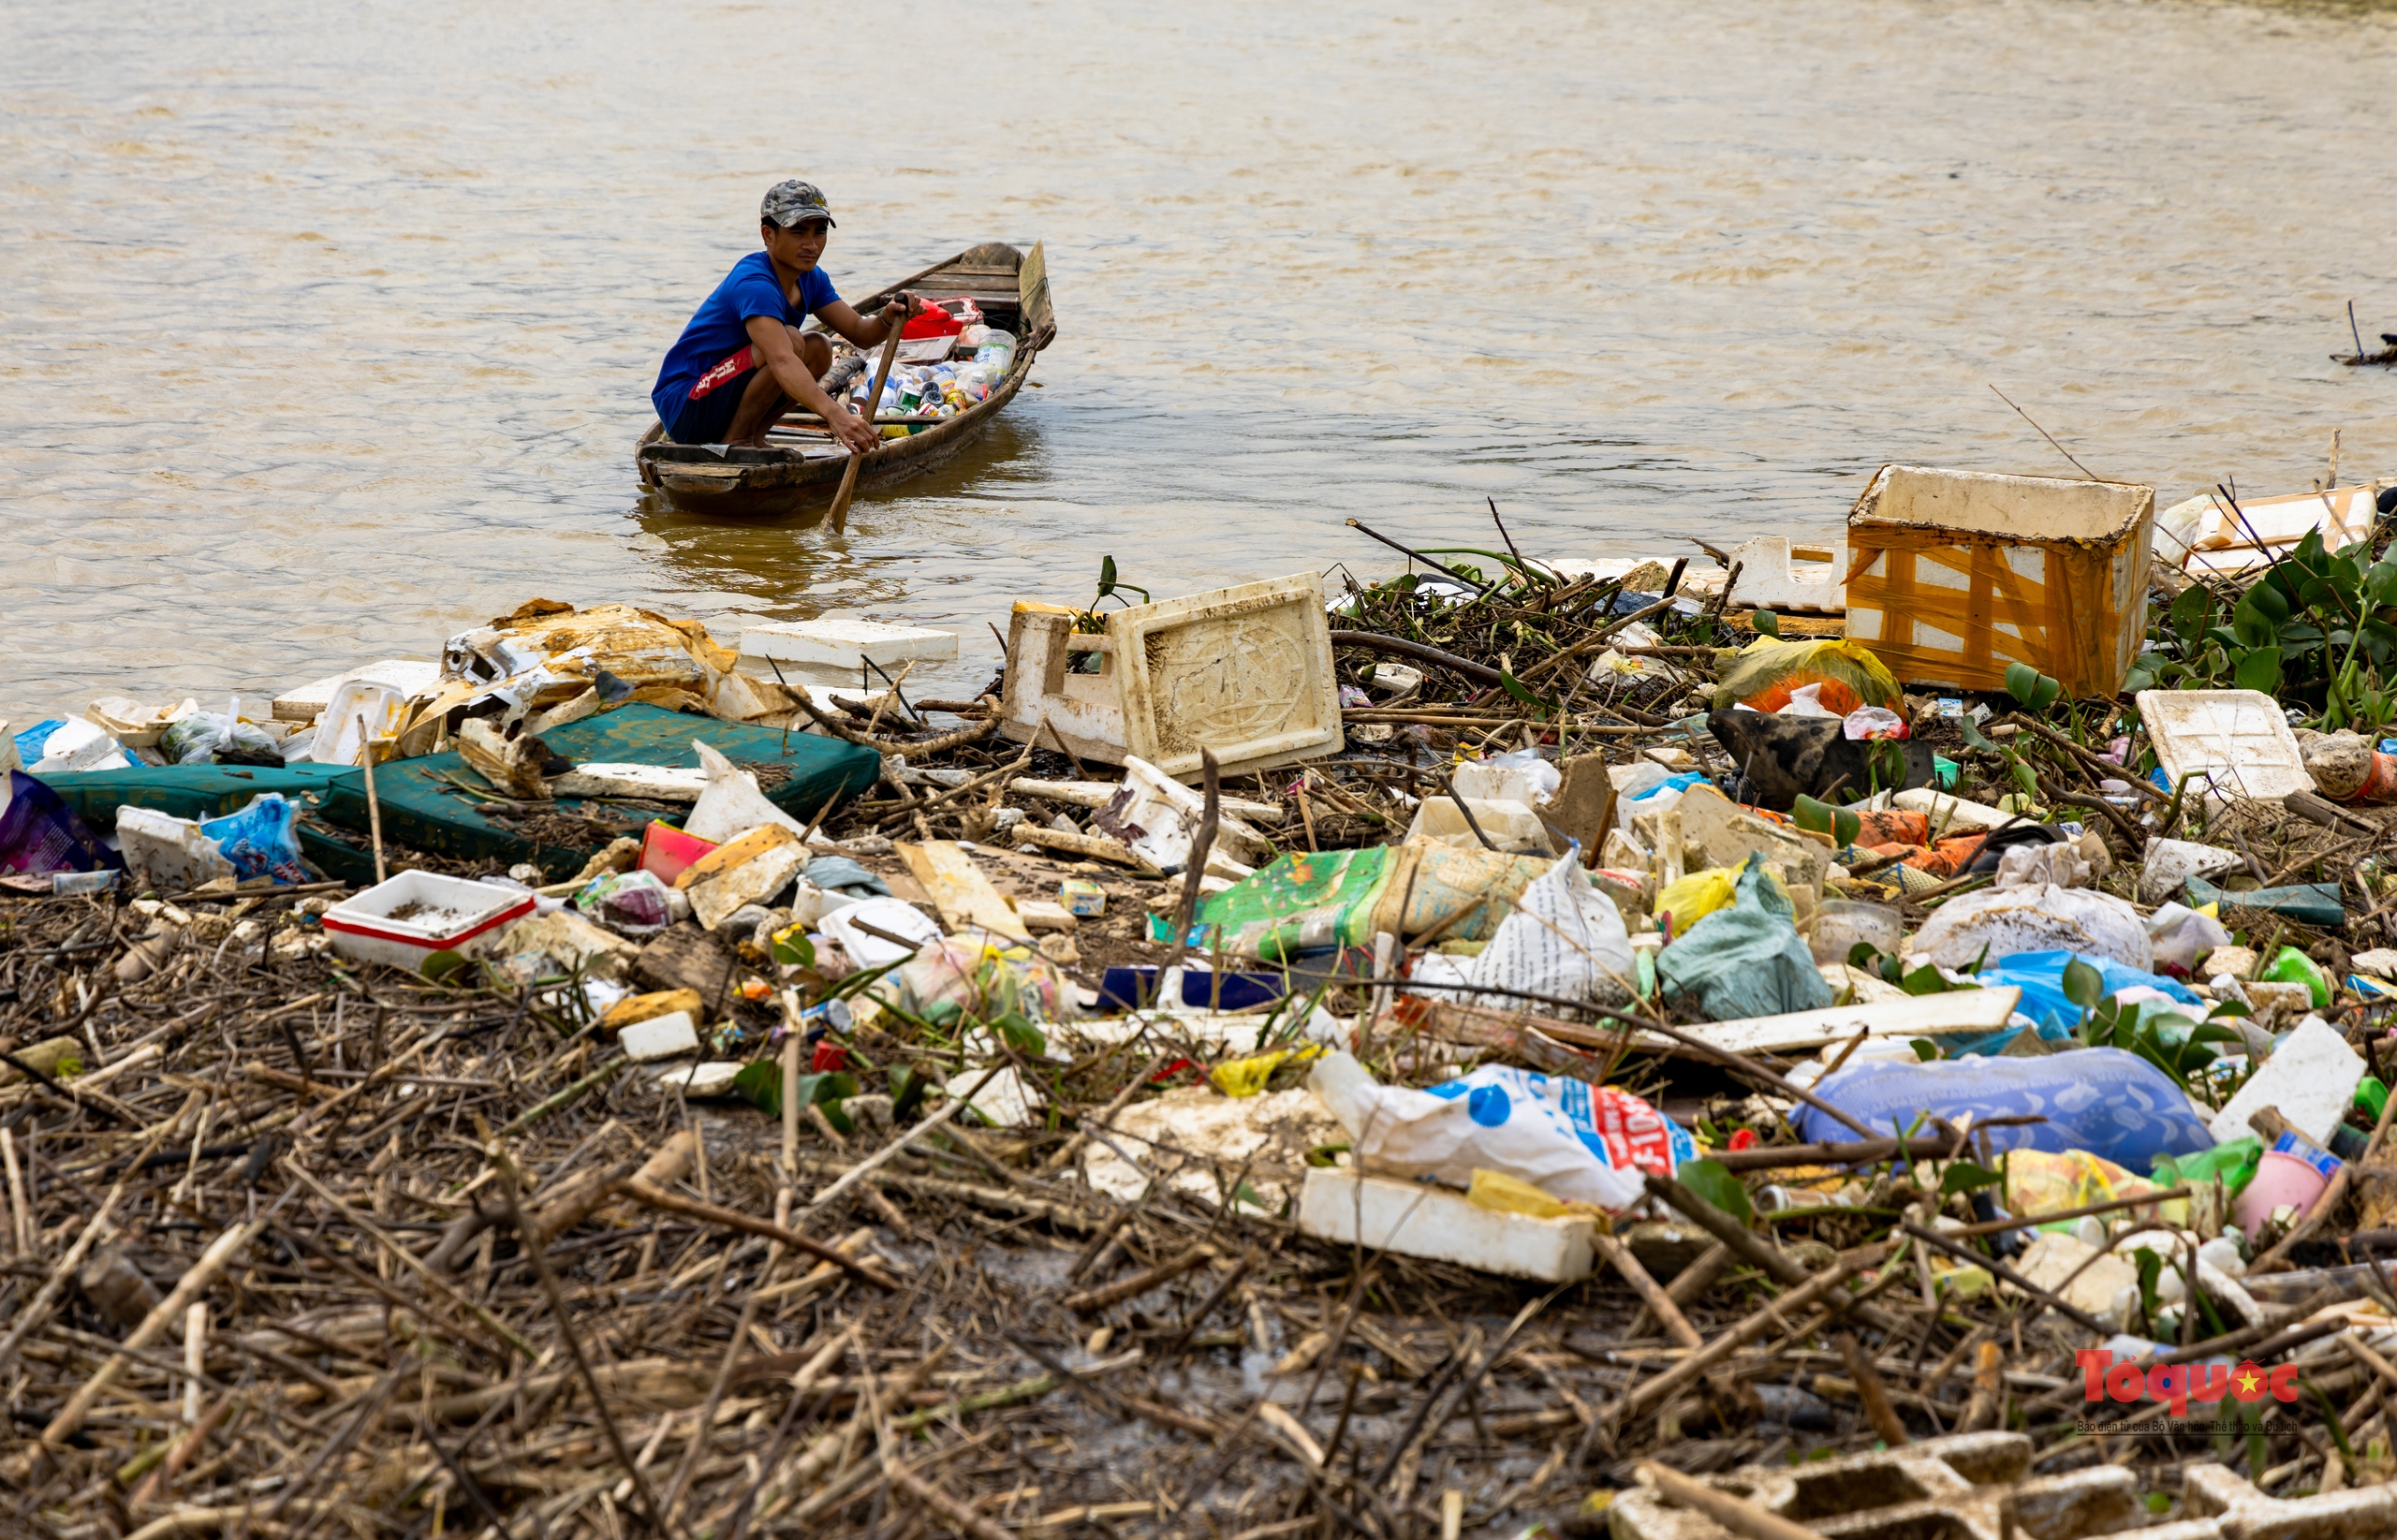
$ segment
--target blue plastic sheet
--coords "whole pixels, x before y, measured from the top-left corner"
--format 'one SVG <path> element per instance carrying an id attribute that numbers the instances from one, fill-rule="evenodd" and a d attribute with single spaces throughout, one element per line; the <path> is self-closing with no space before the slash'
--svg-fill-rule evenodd
<path id="1" fill-rule="evenodd" d="M 1985 987 L 2018 986 L 2022 991 L 2017 1009 L 2037 1023 L 2041 1036 L 2052 1040 L 2066 1036 L 2081 1022 L 2081 1009 L 2068 999 L 2062 987 L 2065 969 L 2075 957 L 2099 973 L 2101 993 L 2109 996 L 2121 990 L 2140 986 L 2153 987 L 2195 1008 L 2192 1015 L 2201 1020 L 2208 1007 L 2200 997 L 2179 981 L 2165 975 L 2144 972 L 2111 959 L 2058 949 L 2012 955 L 1976 975 Z"/>
<path id="2" fill-rule="evenodd" d="M 2204 1119 L 2181 1087 L 2153 1064 L 2133 1053 L 2112 1049 L 2081 1049 L 2037 1058 L 1973 1058 L 1913 1063 L 1874 1062 L 1852 1066 L 1813 1087 L 1815 1094 L 1880 1133 L 1912 1126 L 1919 1117 L 2043 1115 L 2046 1122 L 1987 1128 L 1986 1135 L 1994 1150 L 2028 1149 L 2057 1152 L 2082 1149 L 2135 1171 L 2149 1170 L 2159 1157 L 2199 1153 L 2214 1147 Z M 1801 1106 L 1790 1120 L 1801 1141 L 1843 1141 L 1856 1138 L 1855 1132 L 1815 1107 Z"/>
<path id="3" fill-rule="evenodd" d="M 66 725 L 64 719 L 46 719 L 14 735 L 14 741 L 21 764 L 31 766 L 42 758 L 47 741 L 52 733 Z"/>

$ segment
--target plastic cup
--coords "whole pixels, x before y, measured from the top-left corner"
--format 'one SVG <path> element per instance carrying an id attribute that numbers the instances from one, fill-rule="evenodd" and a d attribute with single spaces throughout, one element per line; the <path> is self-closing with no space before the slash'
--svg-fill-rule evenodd
<path id="1" fill-rule="evenodd" d="M 1887 906 L 1849 900 L 1826 900 L 1818 908 L 1810 942 L 1811 952 L 1817 963 L 1846 963 L 1856 943 L 1868 943 L 1880 952 L 1893 955 L 1900 950 L 1904 932 L 1899 912 Z"/>
<path id="2" fill-rule="evenodd" d="M 2239 1197 L 2233 1211 L 2233 1223 L 2253 1237 L 2275 1210 L 2286 1204 L 2303 1216 L 2317 1200 L 2342 1164 L 2334 1156 L 2310 1146 L 2290 1134 L 2283 1134 L 2262 1156 L 2256 1175 Z"/>

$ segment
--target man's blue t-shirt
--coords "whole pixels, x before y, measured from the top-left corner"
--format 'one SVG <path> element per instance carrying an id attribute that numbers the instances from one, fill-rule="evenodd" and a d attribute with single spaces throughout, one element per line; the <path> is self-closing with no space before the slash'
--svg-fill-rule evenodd
<path id="1" fill-rule="evenodd" d="M 787 304 L 769 256 L 761 249 L 743 258 L 697 310 L 681 337 L 667 355 L 652 393 L 661 419 L 670 424 L 689 398 L 690 388 L 706 371 L 751 343 L 744 323 L 753 316 L 771 316 L 796 328 L 809 315 L 840 298 L 821 268 L 809 270 L 801 278 L 798 303 Z"/>

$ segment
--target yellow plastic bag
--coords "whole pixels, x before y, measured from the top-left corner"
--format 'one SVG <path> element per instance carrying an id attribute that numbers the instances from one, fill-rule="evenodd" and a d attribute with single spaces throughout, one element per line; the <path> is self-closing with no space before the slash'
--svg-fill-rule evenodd
<path id="1" fill-rule="evenodd" d="M 1687 874 L 1659 890 L 1653 912 L 1660 925 L 1667 925 L 1674 937 L 1686 933 L 1689 927 L 1704 916 L 1730 906 L 1734 901 L 1737 878 L 1745 865 L 1743 860 L 1739 867 L 1708 869 Z"/>
<path id="2" fill-rule="evenodd" d="M 1604 1210 L 1592 1204 L 1556 1199 L 1532 1183 L 1498 1171 L 1477 1167 L 1473 1171 L 1467 1196 L 1470 1204 L 1486 1210 L 1519 1213 L 1542 1219 L 1582 1215 L 1604 1218 Z"/>
<path id="3" fill-rule="evenodd" d="M 2027 1219 L 2162 1191 L 2155 1184 L 2086 1151 L 2050 1152 L 2018 1149 L 2005 1155 L 2007 1209 L 2013 1215 Z"/>
<path id="4" fill-rule="evenodd" d="M 1683 936 L 1697 920 L 1719 909 L 1729 908 L 1735 900 L 1737 880 L 1744 873 L 1750 861 L 1746 858 L 1732 867 L 1708 869 L 1688 874 L 1659 890 L 1653 914 L 1661 925 L 1669 918 L 1670 935 Z M 1786 887 L 1768 870 L 1762 875 L 1781 895 L 1785 904 L 1789 901 Z"/>
<path id="5" fill-rule="evenodd" d="M 1321 1053 L 1321 1045 L 1310 1044 L 1301 1048 L 1282 1049 L 1220 1063 L 1210 1074 L 1211 1082 L 1227 1097 L 1241 1098 L 1261 1094 L 1273 1072 L 1287 1061 L 1308 1062 Z"/>
<path id="6" fill-rule="evenodd" d="M 1763 638 L 1743 651 L 1721 673 L 1713 703 L 1720 710 L 1743 703 L 1761 711 L 1775 712 L 1787 704 L 1794 690 L 1817 682 L 1823 686 L 1817 697 L 1824 709 L 1843 717 L 1861 706 L 1900 707 L 1902 693 L 1896 679 L 1867 646 L 1842 638 L 1787 641 Z"/>

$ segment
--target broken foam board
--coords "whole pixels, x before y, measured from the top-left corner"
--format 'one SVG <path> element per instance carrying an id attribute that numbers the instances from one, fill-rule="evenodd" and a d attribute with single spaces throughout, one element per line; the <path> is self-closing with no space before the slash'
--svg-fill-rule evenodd
<path id="1" fill-rule="evenodd" d="M 1551 1283 L 1577 1282 L 1592 1273 L 1594 1221 L 1581 1215 L 1546 1219 L 1475 1207 L 1464 1195 L 1444 1187 L 1316 1166 L 1306 1172 L 1298 1216 L 1299 1229 L 1307 1236 L 1339 1244 L 1358 1243 L 1422 1258 L 1452 1262 L 1498 1274 Z"/>
<path id="2" fill-rule="evenodd" d="M 435 662 L 389 658 L 306 684 L 272 697 L 271 709 L 274 721 L 307 722 L 316 719 L 331 703 L 333 694 L 344 684 L 353 682 L 384 684 L 398 692 L 404 699 L 433 688 L 440 680 L 441 665 Z"/>
<path id="3" fill-rule="evenodd" d="M 1797 547 L 1785 535 L 1759 535 L 1733 548 L 1728 554 L 1740 574 L 1726 605 L 1790 612 L 1837 612 L 1845 610 L 1847 548 L 1844 540 L 1832 542 L 1828 549 Z"/>
<path id="4" fill-rule="evenodd" d="M 888 670 L 908 662 L 953 660 L 958 654 L 958 636 L 954 632 L 875 622 L 848 616 L 828 616 L 805 622 L 758 622 L 743 627 L 740 648 L 742 655 L 801 665 L 809 668 L 854 678 L 862 657 Z"/>
<path id="5" fill-rule="evenodd" d="M 2003 1031 L 2020 1002 L 2020 987 L 2002 986 L 1797 1012 L 1696 1025 L 1685 1030 L 1719 1049 L 1741 1053 L 1802 1051 L 1852 1038 L 1860 1031 L 1874 1036 L 1936 1037 Z M 1688 1054 L 1692 1051 L 1669 1039 L 1641 1035 L 1637 1046 L 1651 1052 Z"/>

